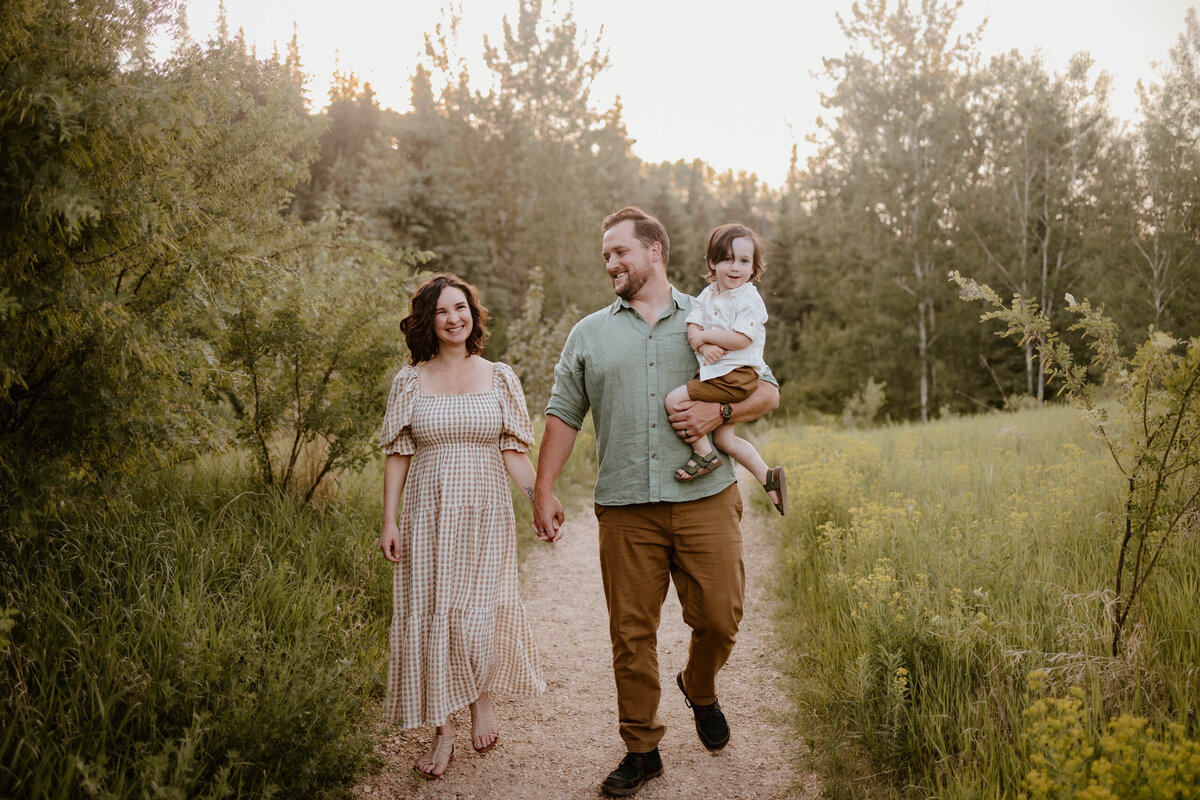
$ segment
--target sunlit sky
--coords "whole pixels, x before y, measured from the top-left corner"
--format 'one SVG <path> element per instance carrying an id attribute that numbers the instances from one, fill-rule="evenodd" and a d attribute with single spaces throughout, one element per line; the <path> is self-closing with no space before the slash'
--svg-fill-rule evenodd
<path id="1" fill-rule="evenodd" d="M 841 56 L 846 47 L 835 14 L 849 15 L 850 0 L 583 0 L 573 3 L 544 1 L 544 11 L 560 16 L 570 9 L 579 28 L 609 51 L 611 65 L 594 86 L 594 98 L 603 111 L 619 94 L 636 156 L 650 162 L 702 159 L 716 168 L 750 171 L 774 187 L 783 184 L 794 143 L 802 159 L 815 149 L 805 141 L 821 111 L 819 93 L 829 82 L 821 77 L 823 57 Z M 441 0 L 224 0 L 231 31 L 240 28 L 263 56 L 290 40 L 295 22 L 313 107 L 323 107 L 335 65 L 371 83 L 382 105 L 402 111 L 409 107 L 410 77 L 423 54 L 423 37 L 442 19 Z M 1028 55 L 1039 51 L 1050 71 L 1064 71 L 1073 52 L 1087 51 L 1114 82 L 1110 108 L 1120 117 L 1137 118 L 1136 83 L 1156 81 L 1155 63 L 1166 62 L 1167 52 L 1184 29 L 1185 12 L 1194 0 L 966 0 L 959 16 L 959 31 L 968 31 L 988 19 L 979 48 L 984 57 L 1015 48 Z M 486 74 L 479 59 L 484 34 L 500 43 L 504 15 L 515 23 L 518 0 L 461 0 L 460 49 L 478 80 Z M 192 37 L 202 40 L 214 30 L 219 0 L 187 0 Z M 730 114 L 712 113 L 723 106 Z"/>

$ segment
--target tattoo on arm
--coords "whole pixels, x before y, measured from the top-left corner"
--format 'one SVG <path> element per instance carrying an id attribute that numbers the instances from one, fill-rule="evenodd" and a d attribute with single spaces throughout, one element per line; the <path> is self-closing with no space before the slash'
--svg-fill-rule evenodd
<path id="1" fill-rule="evenodd" d="M 532 505 L 534 502 L 534 491 L 533 487 L 525 486 L 523 489 Z"/>

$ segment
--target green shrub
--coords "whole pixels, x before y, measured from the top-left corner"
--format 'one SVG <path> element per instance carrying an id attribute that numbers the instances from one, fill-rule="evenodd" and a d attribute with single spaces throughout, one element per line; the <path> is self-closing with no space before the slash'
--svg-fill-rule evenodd
<path id="1" fill-rule="evenodd" d="M 243 469 L 230 478 L 227 465 L 214 464 L 164 478 L 141 493 L 136 506 L 101 508 L 63 520 L 49 530 L 4 532 L 0 605 L 20 610 L 0 671 L 0 714 L 5 720 L 0 749 L 0 797 L 313 797 L 345 784 L 367 765 L 371 748 L 365 725 L 382 686 L 388 584 L 374 552 L 375 513 L 361 497 L 319 513 L 286 497 L 236 489 L 254 485 Z"/>

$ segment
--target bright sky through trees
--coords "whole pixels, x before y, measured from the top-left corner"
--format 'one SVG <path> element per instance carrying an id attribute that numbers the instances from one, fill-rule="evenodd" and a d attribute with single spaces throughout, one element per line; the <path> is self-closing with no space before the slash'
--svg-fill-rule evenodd
<path id="1" fill-rule="evenodd" d="M 716 168 L 750 171 L 777 187 L 785 177 L 792 145 L 797 143 L 802 158 L 812 150 L 805 142 L 820 108 L 822 57 L 842 55 L 845 44 L 834 14 L 850 9 L 850 0 L 797 1 L 746 0 L 733 4 L 719 0 L 580 0 L 572 6 L 575 22 L 592 38 L 602 32 L 602 45 L 610 51 L 611 67 L 597 84 L 597 100 L 605 108 L 620 94 L 629 133 L 636 141 L 635 154 L 648 161 L 702 158 Z M 282 50 L 296 24 L 304 67 L 313 76 L 308 92 L 315 108 L 322 107 L 335 64 L 371 83 L 382 105 L 402 110 L 408 106 L 410 76 L 421 55 L 424 37 L 442 17 L 438 0 L 341 0 L 334 4 L 312 0 L 224 0 L 231 31 L 241 28 L 264 56 L 277 44 Z M 1027 55 L 1040 50 L 1050 71 L 1064 70 L 1072 53 L 1085 49 L 1113 79 L 1112 111 L 1132 119 L 1137 109 L 1135 82 L 1154 80 L 1153 62 L 1162 60 L 1183 29 L 1187 0 L 966 0 L 960 15 L 960 32 L 989 19 L 980 48 L 984 57 L 1014 48 Z M 484 71 L 479 59 L 482 36 L 500 39 L 502 15 L 514 20 L 518 0 L 461 0 L 462 28 L 459 47 L 477 76 Z M 205 38 L 216 22 L 218 0 L 188 0 L 192 36 Z M 736 116 L 731 99 L 745 99 Z M 560 1 L 557 14 L 569 7 Z"/>

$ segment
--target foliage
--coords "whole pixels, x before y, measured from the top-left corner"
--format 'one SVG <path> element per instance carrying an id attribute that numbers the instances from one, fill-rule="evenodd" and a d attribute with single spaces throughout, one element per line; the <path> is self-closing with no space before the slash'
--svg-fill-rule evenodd
<path id="1" fill-rule="evenodd" d="M 382 685 L 389 583 L 374 545 L 377 492 L 346 492 L 344 504 L 319 513 L 295 500 L 258 491 L 247 467 L 226 457 L 166 473 L 144 484 L 130 502 L 68 514 L 48 531 L 14 527 L 1 532 L 0 605 L 21 609 L 0 665 L 0 797 L 313 797 L 345 785 L 368 764 L 372 747 L 365 721 Z"/>
<path id="2" fill-rule="evenodd" d="M 962 242 L 968 258 L 978 259 L 980 269 L 1014 293 L 1035 298 L 1050 316 L 1073 268 L 1080 262 L 1089 232 L 1098 231 L 1105 198 L 1104 185 L 1120 175 L 1119 166 L 1110 162 L 1114 123 L 1107 113 L 1108 77 L 1102 74 L 1094 83 L 1090 80 L 1091 60 L 1084 54 L 1076 54 L 1065 73 L 1049 76 L 1037 56 L 1026 59 L 1014 52 L 995 57 L 975 78 L 975 150 L 971 160 L 977 164 L 957 199 L 959 224 L 969 233 Z M 1042 401 L 1045 394 L 1044 376 L 1030 342 L 1025 346 L 1025 393 Z"/>
<path id="3" fill-rule="evenodd" d="M 939 309 L 946 303 L 937 265 L 947 262 L 946 242 L 954 224 L 951 198 L 969 166 L 966 149 L 969 127 L 964 104 L 977 32 L 955 33 L 959 4 L 922 0 L 918 10 L 901 0 L 893 10 L 887 0 L 870 0 L 853 6 L 849 19 L 839 19 L 848 42 L 845 56 L 825 59 L 825 70 L 834 87 L 821 101 L 834 116 L 834 123 L 817 123 L 823 129 L 817 174 L 849 214 L 848 225 L 861 228 L 857 248 L 874 273 L 872 291 L 882 290 L 894 320 L 904 331 L 911 355 L 904 364 L 916 393 L 914 410 L 924 422 L 935 405 Z M 902 385 L 889 375 L 888 382 L 895 389 Z"/>
<path id="4" fill-rule="evenodd" d="M 211 401 L 218 364 L 207 329 L 225 293 L 257 266 L 253 257 L 262 239 L 276 230 L 288 187 L 302 177 L 317 131 L 302 112 L 301 78 L 275 61 L 255 61 L 240 40 L 219 39 L 202 46 L 184 41 L 164 64 L 146 58 L 146 43 L 176 6 L 167 0 L 19 0 L 0 7 L 0 148 L 6 159 L 0 178 L 0 282 L 5 300 L 0 335 L 0 504 L 118 480 L 224 441 L 225 429 Z"/>
<path id="5" fill-rule="evenodd" d="M 876 383 L 873 377 L 868 379 L 861 389 L 848 399 L 843 409 L 841 418 L 844 426 L 848 428 L 869 427 L 873 424 L 886 401 L 886 382 Z"/>
<path id="6" fill-rule="evenodd" d="M 1060 379 L 1110 453 L 1125 481 L 1124 506 L 1114 578 L 1112 653 L 1118 655 L 1125 626 L 1148 582 L 1165 553 L 1170 558 L 1172 538 L 1193 538 L 1200 529 L 1200 339 L 1182 343 L 1166 333 L 1151 328 L 1147 339 L 1128 357 L 1121 352 L 1118 326 L 1100 310 L 1067 295 L 1068 310 L 1079 316 L 1072 329 L 1081 331 L 1091 350 L 1090 367 L 1103 376 L 1103 383 L 1114 396 L 1115 415 L 1088 378 L 1088 365 L 1080 364 L 1036 303 L 1016 295 L 1008 306 L 991 288 L 951 272 L 951 278 L 963 289 L 963 299 L 981 300 L 995 309 L 984 314 L 982 320 L 998 320 L 1007 327 L 997 335 L 1032 343 L 1051 377 Z"/>
<path id="7" fill-rule="evenodd" d="M 574 306 L 569 306 L 565 313 L 547 321 L 543 314 L 544 296 L 544 271 L 539 265 L 531 270 L 523 314 L 509 328 L 509 344 L 506 356 L 521 381 L 530 413 L 534 415 L 542 414 L 548 402 L 554 379 L 554 370 L 559 354 L 572 326 L 579 316 Z"/>
<path id="8" fill-rule="evenodd" d="M 1200 27 L 1194 9 L 1187 10 L 1184 31 L 1170 51 L 1160 85 L 1139 88 L 1143 118 L 1134 138 L 1139 169 L 1129 195 L 1138 199 L 1130 204 L 1136 211 L 1124 232 L 1135 248 L 1119 265 L 1131 281 L 1126 292 L 1113 292 L 1112 305 L 1129 296 L 1127 314 L 1143 328 L 1148 324 L 1184 335 L 1200 334 L 1195 322 L 1200 296 L 1194 287 L 1200 264 L 1196 234 L 1200 223 L 1196 201 L 1200 194 L 1200 74 L 1196 61 L 1200 53 Z"/>
<path id="9" fill-rule="evenodd" d="M 1200 742 L 1188 739 L 1183 726 L 1171 722 L 1161 733 L 1151 730 L 1147 718 L 1128 714 L 1112 717 L 1102 733 L 1088 715 L 1083 688 L 1073 686 L 1066 696 L 1049 696 L 1040 698 L 1023 711 L 1022 745 L 1030 751 L 1031 770 L 1022 778 L 1019 800 L 1118 800 L 1122 798 L 1168 798 L 1184 800 L 1200 797 Z M 1044 683 L 1044 673 L 1036 670 L 1030 676 L 1031 688 Z"/>
<path id="10" fill-rule="evenodd" d="M 237 428 L 239 437 L 255 455 L 263 483 L 280 491 L 295 489 L 308 502 L 326 477 L 361 466 L 375 453 L 378 424 L 383 415 L 389 377 L 399 368 L 402 352 L 399 321 L 406 311 L 405 288 L 414 267 L 426 257 L 418 253 L 397 254 L 352 235 L 347 217 L 330 215 L 317 223 L 294 227 L 277 245 L 272 259 L 279 267 L 243 284 L 232 297 L 221 354 L 230 367 L 229 393 L 241 413 Z"/>
<path id="11" fill-rule="evenodd" d="M 1103 444 L 1092 437 L 1074 409 L 1059 406 L 863 431 L 841 431 L 832 427 L 772 430 L 758 444 L 768 462 L 784 464 L 798 492 L 782 525 L 781 589 L 784 606 L 779 620 L 794 657 L 790 671 L 799 706 L 795 727 L 812 745 L 825 795 L 837 797 L 935 796 L 942 799 L 1011 796 L 1032 767 L 1029 751 L 1014 747 L 1031 703 L 1024 678 L 1033 669 L 1045 670 L 1048 690 L 1063 695 L 1074 685 L 1088 691 L 1093 741 L 1107 718 L 1127 712 L 1148 718 L 1147 740 L 1178 722 L 1192 741 L 1200 731 L 1192 711 L 1200 702 L 1200 687 L 1191 668 L 1200 658 L 1200 641 L 1180 635 L 1200 613 L 1200 594 L 1193 564 L 1200 555 L 1200 536 L 1178 541 L 1143 596 L 1144 610 L 1119 657 L 1111 656 L 1112 591 L 1096 588 L 1096 576 L 1109 572 L 1119 544 L 1103 534 L 1123 512 L 1122 479 Z"/>

